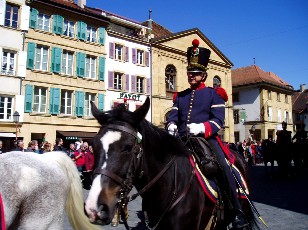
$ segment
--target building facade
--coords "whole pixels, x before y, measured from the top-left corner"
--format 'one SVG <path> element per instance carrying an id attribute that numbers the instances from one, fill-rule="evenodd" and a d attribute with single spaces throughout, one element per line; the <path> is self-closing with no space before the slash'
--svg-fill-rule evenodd
<path id="1" fill-rule="evenodd" d="M 276 139 L 276 133 L 278 130 L 282 130 L 282 122 L 284 121 L 288 123 L 288 129 L 289 131 L 293 130 L 292 125 L 292 107 L 291 96 L 294 92 L 293 87 L 273 73 L 264 71 L 259 67 L 255 65 L 245 67 L 232 70 L 232 83 L 233 113 L 235 126 L 234 127 L 235 142 L 246 140 L 249 138 L 259 141 L 259 140 L 269 138 Z"/>
<path id="2" fill-rule="evenodd" d="M 24 49 L 24 36 L 27 32 L 29 27 L 29 6 L 26 6 L 24 0 L 8 0 L 10 1 L 0 0 L 0 7 L 0 63 L 1 67 L 0 76 L 0 83 L 1 87 L 0 92 L 0 139 L 6 142 L 5 146 L 9 146 L 12 139 L 16 138 L 15 134 L 18 129 L 19 122 L 23 122 L 24 118 L 24 97 L 21 91 L 21 84 L 26 75 L 26 66 L 27 54 Z M 19 121 L 14 121 L 13 113 L 17 112 L 19 116 Z"/>
<path id="3" fill-rule="evenodd" d="M 303 129 L 308 132 L 308 89 L 306 89 L 306 84 L 302 84 L 301 86 L 300 84 L 300 89 L 295 92 L 292 96 L 292 103 L 293 107 L 292 108 L 293 118 L 294 130 L 299 132 L 302 128 Z"/>

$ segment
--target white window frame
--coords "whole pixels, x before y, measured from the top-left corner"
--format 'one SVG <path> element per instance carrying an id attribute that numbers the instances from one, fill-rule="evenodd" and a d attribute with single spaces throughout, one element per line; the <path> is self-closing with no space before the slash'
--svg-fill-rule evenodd
<path id="1" fill-rule="evenodd" d="M 91 109 L 91 103 L 89 102 L 94 101 L 95 101 L 95 94 L 89 93 L 85 93 L 84 112 L 85 116 L 92 117 L 93 117 Z"/>
<path id="2" fill-rule="evenodd" d="M 115 60 L 123 60 L 124 58 L 124 46 L 120 44 L 115 44 L 115 57 L 114 55 Z"/>
<path id="3" fill-rule="evenodd" d="M 273 108 L 269 106 L 268 109 L 268 121 L 272 121 L 273 119 Z"/>
<path id="4" fill-rule="evenodd" d="M 75 34 L 75 23 L 71 21 L 67 20 L 64 20 L 64 28 L 63 35 L 74 38 Z"/>
<path id="5" fill-rule="evenodd" d="M 96 57 L 87 55 L 86 58 L 86 66 L 85 68 L 86 76 L 84 77 L 92 79 L 96 79 L 96 65 L 97 59 Z"/>
<path id="6" fill-rule="evenodd" d="M 61 90 L 61 110 L 60 108 L 61 114 L 70 115 L 74 114 L 73 113 L 73 104 L 72 106 L 73 98 L 73 91 L 65 90 Z M 67 111 L 70 109 L 70 112 Z M 70 103 L 69 101 L 70 99 Z"/>
<path id="7" fill-rule="evenodd" d="M 61 73 L 64 74 L 69 75 L 73 75 L 74 66 L 74 53 L 66 50 L 63 50 L 62 57 L 61 62 L 62 60 Z M 71 59 L 68 58 L 72 57 L 71 58 Z"/>
<path id="8" fill-rule="evenodd" d="M 6 4 L 5 11 L 5 15 L 4 24 L 5 26 L 17 29 L 18 28 L 19 12 L 19 7 L 13 4 L 7 2 Z M 17 9 L 17 20 L 13 20 L 14 14 L 14 7 L 18 8 Z M 7 18 L 6 19 L 7 11 L 8 13 L 7 8 L 8 4 L 11 8 L 9 13 L 11 17 Z M 12 25 L 14 21 L 16 23 L 16 27 Z M 7 24 L 7 21 L 9 21 L 9 24 Z"/>
<path id="9" fill-rule="evenodd" d="M 1 95 L 0 94 L 0 98 L 4 98 L 3 107 L 3 118 L 4 119 L 0 118 L 0 121 L 13 121 L 13 115 L 14 101 L 14 97 L 7 96 Z M 2 105 L 2 104 L 0 99 L 0 109 Z M 9 108 L 9 103 L 12 105 Z M 9 100 L 10 98 L 11 102 L 9 102 Z M 8 111 L 10 110 L 11 112 Z"/>
<path id="10" fill-rule="evenodd" d="M 113 86 L 114 84 L 114 89 L 122 90 L 123 86 L 123 74 L 119 72 L 115 72 L 114 75 L 114 82 Z"/>
<path id="11" fill-rule="evenodd" d="M 281 111 L 282 110 L 278 109 L 277 114 L 277 121 L 280 122 L 281 122 Z"/>
<path id="12" fill-rule="evenodd" d="M 2 52 L 1 61 L 1 74 L 6 75 L 14 76 L 16 72 L 16 59 L 17 55 L 16 52 L 15 52 L 8 50 L 3 50 Z M 6 66 L 4 70 L 4 61 L 6 58 Z M 13 69 L 11 70 L 7 67 L 10 66 L 13 65 Z M 13 61 L 11 56 L 11 55 L 13 55 Z M 6 52 L 6 56 L 5 54 Z"/>
<path id="13" fill-rule="evenodd" d="M 87 26 L 87 35 L 86 33 L 87 37 L 87 41 L 92 42 L 96 42 L 97 38 L 96 40 L 97 34 L 96 36 L 97 29 L 93 27 L 89 26 Z"/>
<path id="14" fill-rule="evenodd" d="M 44 31 L 50 32 L 50 19 L 51 17 L 49 15 L 41 13 L 38 14 L 37 23 L 37 29 Z M 39 23 L 41 22 L 42 24 Z"/>
<path id="15" fill-rule="evenodd" d="M 33 106 L 33 112 L 40 113 L 46 113 L 47 109 L 47 101 L 48 97 L 47 92 L 47 88 L 42 87 L 38 87 L 36 85 L 34 89 Z M 38 97 L 38 102 L 35 102 L 36 97 Z M 36 90 L 38 90 L 38 94 L 36 94 Z M 45 101 L 43 100 L 44 98 L 45 96 Z M 43 94 L 44 92 L 45 94 L 45 95 Z M 44 108 L 46 109 L 43 109 Z"/>
<path id="16" fill-rule="evenodd" d="M 140 65 L 144 65 L 145 55 L 145 54 L 144 50 L 137 49 L 137 54 L 136 63 Z"/>
<path id="17" fill-rule="evenodd" d="M 35 69 L 44 71 L 48 71 L 48 67 L 49 53 L 49 47 L 38 45 L 35 50 Z M 44 51 L 47 51 L 47 60 L 48 61 L 44 62 L 44 56 L 46 56 L 46 54 L 44 54 Z M 40 58 L 38 61 L 37 56 L 39 50 L 40 52 Z M 46 65 L 46 69 L 43 69 L 43 64 L 45 63 Z M 36 64 L 39 63 L 38 65 Z"/>
<path id="18" fill-rule="evenodd" d="M 136 87 L 137 93 L 144 93 L 144 84 L 145 80 L 144 82 L 144 77 L 137 76 L 136 79 Z"/>

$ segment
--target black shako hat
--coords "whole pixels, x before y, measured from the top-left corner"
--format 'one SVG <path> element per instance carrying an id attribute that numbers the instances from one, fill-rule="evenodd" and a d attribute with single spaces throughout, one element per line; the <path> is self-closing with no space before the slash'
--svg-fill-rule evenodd
<path id="1" fill-rule="evenodd" d="M 204 72 L 208 69 L 207 67 L 209 60 L 209 59 L 211 52 L 210 50 L 202 47 L 199 47 L 199 40 L 195 39 L 192 42 L 193 47 L 188 47 L 187 52 L 187 59 L 188 63 L 187 70 L 189 72 Z"/>

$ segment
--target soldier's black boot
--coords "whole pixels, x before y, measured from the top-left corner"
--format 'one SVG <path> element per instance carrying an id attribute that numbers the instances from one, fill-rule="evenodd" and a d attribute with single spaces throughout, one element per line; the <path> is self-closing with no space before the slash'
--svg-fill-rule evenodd
<path id="1" fill-rule="evenodd" d="M 247 230 L 249 229 L 249 225 L 247 221 L 244 213 L 240 210 L 237 209 L 232 211 L 234 212 L 233 215 L 232 226 L 232 230 Z"/>

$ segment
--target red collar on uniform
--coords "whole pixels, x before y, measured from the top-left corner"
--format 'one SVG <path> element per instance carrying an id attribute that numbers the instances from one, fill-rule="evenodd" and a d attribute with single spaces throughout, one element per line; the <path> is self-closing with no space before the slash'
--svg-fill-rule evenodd
<path id="1" fill-rule="evenodd" d="M 191 90 L 198 90 L 206 87 L 204 82 L 202 82 L 197 86 L 191 86 Z"/>

